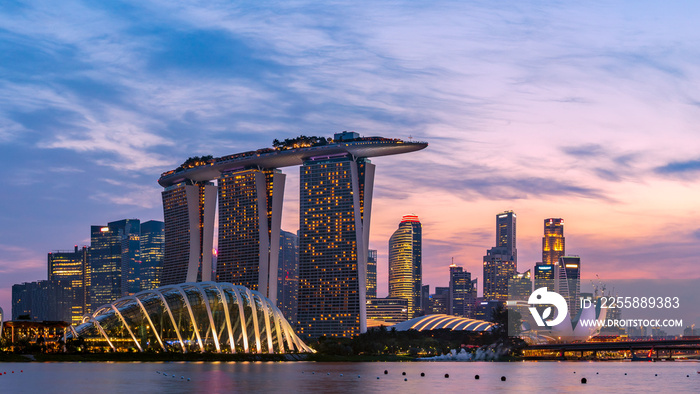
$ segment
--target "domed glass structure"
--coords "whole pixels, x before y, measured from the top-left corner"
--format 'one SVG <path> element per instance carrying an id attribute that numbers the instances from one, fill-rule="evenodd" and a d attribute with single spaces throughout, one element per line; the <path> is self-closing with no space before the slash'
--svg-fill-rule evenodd
<path id="1" fill-rule="evenodd" d="M 102 306 L 93 313 L 84 317 L 82 324 L 76 327 L 71 326 L 68 338 L 82 338 L 96 345 L 103 345 L 116 351 L 133 348 L 142 351 L 151 348 L 172 351 L 207 351 L 241 353 L 268 353 L 309 352 L 313 351 L 299 339 L 278 308 L 268 299 L 257 292 L 242 286 L 236 286 L 229 283 L 199 282 L 165 286 L 153 290 L 143 291 L 131 296 L 123 297 L 113 303 Z"/>

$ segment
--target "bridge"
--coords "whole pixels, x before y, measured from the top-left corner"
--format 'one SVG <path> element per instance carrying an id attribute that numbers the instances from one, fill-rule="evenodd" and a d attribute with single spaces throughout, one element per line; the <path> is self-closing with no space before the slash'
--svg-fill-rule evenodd
<path id="1" fill-rule="evenodd" d="M 582 359 L 587 352 L 591 354 L 593 358 L 598 358 L 598 352 L 630 352 L 634 360 L 636 352 L 643 351 L 647 351 L 648 355 L 646 359 L 654 360 L 659 359 L 672 359 L 682 353 L 685 355 L 691 354 L 696 356 L 700 356 L 700 337 L 694 337 L 690 338 L 670 339 L 635 340 L 608 342 L 588 342 L 554 343 L 531 345 L 524 349 L 524 355 L 526 359 L 538 359 L 565 358 L 566 353 L 579 353 Z"/>

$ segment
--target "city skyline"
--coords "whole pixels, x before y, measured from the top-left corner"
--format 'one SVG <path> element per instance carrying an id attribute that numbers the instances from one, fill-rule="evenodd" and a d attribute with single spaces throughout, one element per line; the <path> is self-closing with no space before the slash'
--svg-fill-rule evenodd
<path id="1" fill-rule="evenodd" d="M 583 256 L 582 287 L 599 275 L 607 284 L 658 280 L 672 283 L 663 291 L 679 291 L 700 281 L 696 265 L 700 256 L 698 132 L 697 56 L 696 4 L 603 3 L 543 5 L 524 3 L 504 9 L 495 4 L 440 2 L 427 6 L 410 3 L 313 5 L 301 2 L 254 8 L 244 6 L 136 3 L 124 8 L 80 2 L 58 4 L 49 11 L 39 4 L 24 7 L 0 5 L 1 44 L 12 61 L 0 63 L 0 160 L 5 187 L 0 198 L 4 209 L 0 246 L 0 307 L 9 312 L 12 284 L 46 279 L 46 252 L 90 244 L 89 226 L 126 218 L 163 220 L 158 175 L 194 155 L 223 155 L 271 146 L 272 140 L 353 130 L 365 136 L 384 135 L 428 141 L 431 148 L 408 156 L 379 158 L 369 248 L 378 249 L 378 278 L 386 277 L 387 241 L 394 230 L 396 217 L 415 212 L 423 223 L 423 281 L 434 287 L 448 285 L 446 271 L 451 259 L 479 278 L 484 249 L 493 246 L 492 215 L 509 209 L 518 213 L 518 271 L 525 271 L 541 260 L 542 219 L 566 219 L 566 252 Z M 288 199 L 281 226 L 290 232 L 298 229 L 298 200 Z M 298 195 L 298 171 L 289 171 L 285 195 Z M 630 284 L 629 292 L 644 296 L 645 287 Z M 378 280 L 378 297 L 387 295 L 386 283 Z M 684 304 L 700 303 L 696 295 Z"/>

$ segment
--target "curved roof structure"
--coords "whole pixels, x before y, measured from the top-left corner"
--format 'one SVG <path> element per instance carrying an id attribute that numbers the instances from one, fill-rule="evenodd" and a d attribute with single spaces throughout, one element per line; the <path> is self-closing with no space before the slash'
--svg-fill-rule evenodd
<path id="1" fill-rule="evenodd" d="M 366 137 L 348 141 L 339 141 L 324 145 L 281 150 L 271 149 L 263 149 L 235 154 L 209 160 L 191 168 L 170 171 L 163 173 L 158 181 L 161 186 L 166 187 L 187 180 L 199 182 L 212 180 L 218 178 L 221 173 L 253 166 L 264 168 L 277 168 L 302 165 L 305 160 L 317 158 L 324 158 L 349 154 L 355 157 L 373 157 L 405 153 L 419 150 L 425 148 L 428 144 L 424 142 L 403 141 L 398 139 L 390 139 L 379 137 Z"/>
<path id="2" fill-rule="evenodd" d="M 83 318 L 83 324 L 76 327 L 71 326 L 69 337 L 75 338 L 79 337 L 108 346 L 114 350 L 135 349 L 143 351 L 148 347 L 165 350 L 177 350 L 185 352 L 189 350 L 240 353 L 261 353 L 310 352 L 314 351 L 299 339 L 278 308 L 268 299 L 257 292 L 242 286 L 236 286 L 229 283 L 199 282 L 165 286 L 152 290 L 143 291 L 131 296 L 123 297 L 113 303 L 105 305 Z"/>
<path id="3" fill-rule="evenodd" d="M 434 314 L 414 318 L 397 324 L 392 327 L 399 331 L 405 331 L 410 330 L 425 331 L 439 329 L 445 329 L 479 332 L 491 331 L 495 324 L 491 322 L 473 319 L 457 316 L 452 316 L 444 314 Z"/>

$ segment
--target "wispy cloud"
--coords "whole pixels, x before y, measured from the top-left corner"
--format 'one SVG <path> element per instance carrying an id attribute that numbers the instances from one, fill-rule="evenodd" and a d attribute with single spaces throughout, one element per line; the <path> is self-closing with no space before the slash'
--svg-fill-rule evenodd
<path id="1" fill-rule="evenodd" d="M 700 160 L 687 160 L 685 161 L 679 161 L 671 162 L 665 165 L 661 166 L 655 168 L 655 173 L 663 175 L 674 175 L 678 176 L 685 175 L 697 175 L 698 172 L 700 172 Z"/>

